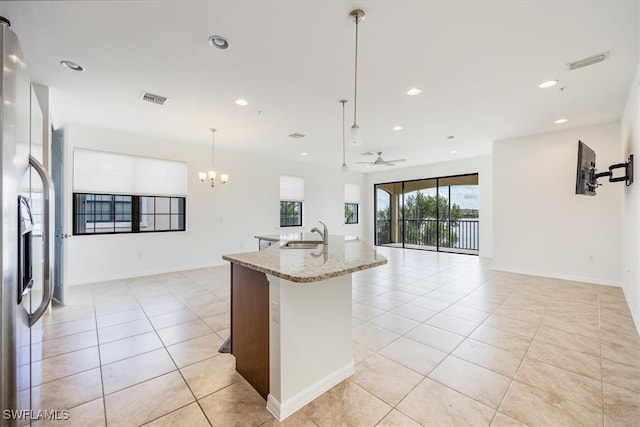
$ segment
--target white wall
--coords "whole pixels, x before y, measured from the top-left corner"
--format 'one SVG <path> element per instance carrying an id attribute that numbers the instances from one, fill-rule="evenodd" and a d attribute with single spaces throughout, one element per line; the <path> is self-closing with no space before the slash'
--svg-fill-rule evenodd
<path id="1" fill-rule="evenodd" d="M 596 152 L 596 165 L 600 171 L 606 170 L 609 165 L 623 161 L 619 145 L 620 131 L 619 121 L 603 124 L 494 142 L 493 147 L 493 174 L 494 250 L 493 265 L 495 269 L 602 284 L 621 285 L 621 247 L 622 243 L 621 206 L 624 183 L 609 183 L 605 177 L 600 179 L 601 186 L 594 197 L 575 195 L 577 155 L 577 141 L 581 140 Z"/>
<path id="2" fill-rule="evenodd" d="M 623 290 L 638 330 L 640 330 L 640 283 L 639 279 L 640 267 L 639 229 L 640 213 L 640 126 L 639 118 L 640 110 L 639 88 L 640 81 L 640 64 L 631 86 L 627 102 L 621 122 L 622 156 L 626 159 L 630 153 L 635 155 L 635 183 L 623 190 L 623 239 L 622 243 L 623 259 L 622 271 L 623 277 Z"/>
<path id="3" fill-rule="evenodd" d="M 367 174 L 365 194 L 368 209 L 365 213 L 366 223 L 365 235 L 368 242 L 373 242 L 374 218 L 373 207 L 374 185 L 380 183 L 429 178 L 475 173 L 479 173 L 479 198 L 480 232 L 479 240 L 480 244 L 479 256 L 488 258 L 492 257 L 493 249 L 492 179 L 492 160 L 490 155 L 481 157 L 473 158 L 407 168 L 389 168 L 381 172 Z"/>
<path id="4" fill-rule="evenodd" d="M 210 145 L 183 143 L 72 124 L 65 128 L 65 233 L 72 234 L 72 169 L 73 149 L 77 147 L 158 158 L 172 159 L 187 162 L 189 174 L 187 206 L 187 232 L 75 236 L 65 239 L 67 284 L 73 285 L 156 273 L 223 264 L 222 254 L 257 250 L 256 234 L 308 231 L 321 220 L 327 223 L 330 233 L 363 236 L 364 227 L 362 223 L 351 225 L 344 225 L 344 183 L 359 184 L 364 191 L 364 175 L 357 173 L 340 173 L 338 169 L 325 168 L 264 158 L 222 148 L 220 143 L 216 143 L 216 170 L 230 175 L 229 182 L 214 189 L 198 180 L 197 172 L 208 170 L 210 166 Z M 281 174 L 305 177 L 304 227 L 279 228 L 279 178 Z"/>

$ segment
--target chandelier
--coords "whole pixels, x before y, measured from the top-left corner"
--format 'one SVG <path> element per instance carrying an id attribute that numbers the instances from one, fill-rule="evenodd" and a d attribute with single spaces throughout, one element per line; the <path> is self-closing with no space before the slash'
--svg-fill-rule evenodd
<path id="1" fill-rule="evenodd" d="M 214 143 L 214 136 L 217 129 L 211 128 L 210 130 L 212 134 L 211 165 L 211 169 L 207 172 L 199 172 L 198 176 L 201 182 L 205 182 L 205 180 L 209 179 L 212 189 L 215 185 L 215 181 L 217 176 L 217 172 L 215 170 L 214 164 L 215 160 Z M 229 174 L 220 174 L 220 180 L 222 184 L 226 184 L 229 179 Z"/>

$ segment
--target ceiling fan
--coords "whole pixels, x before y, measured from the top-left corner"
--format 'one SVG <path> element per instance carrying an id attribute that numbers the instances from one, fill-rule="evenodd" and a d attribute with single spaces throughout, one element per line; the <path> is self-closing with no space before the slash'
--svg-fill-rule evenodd
<path id="1" fill-rule="evenodd" d="M 372 162 L 354 162 L 358 164 L 378 165 L 393 166 L 398 162 L 403 162 L 407 160 L 405 159 L 384 160 L 381 156 L 382 152 L 377 152 L 378 156 L 376 160 Z M 373 153 L 368 153 L 371 154 Z"/>

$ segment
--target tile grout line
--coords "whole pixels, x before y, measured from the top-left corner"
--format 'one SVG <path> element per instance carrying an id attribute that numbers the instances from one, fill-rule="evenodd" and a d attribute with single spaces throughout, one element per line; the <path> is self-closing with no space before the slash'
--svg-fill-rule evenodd
<path id="1" fill-rule="evenodd" d="M 413 368 L 408 367 L 401 363 L 391 359 L 379 353 L 380 350 L 387 347 L 401 338 L 409 339 L 422 345 L 426 345 L 410 338 L 406 337 L 406 334 L 420 326 L 426 324 L 423 322 L 421 322 L 413 328 L 403 334 L 396 334 L 400 335 L 379 349 L 377 350 L 373 350 L 373 353 L 362 360 L 356 366 L 363 362 L 369 358 L 374 354 L 378 356 L 394 362 L 399 364 L 404 367 L 412 371 L 417 373 L 423 377 L 409 392 L 405 394 L 401 400 L 395 405 L 391 405 L 391 410 L 386 413 L 376 424 L 377 426 L 388 415 L 394 410 L 396 410 L 414 421 L 418 422 L 412 418 L 408 415 L 398 409 L 397 406 L 410 394 L 421 384 L 427 379 L 429 374 L 439 366 L 464 340 L 455 347 L 437 364 L 427 374 L 423 374 L 412 369 Z M 431 318 L 441 313 L 445 310 L 452 306 L 455 302 L 449 304 L 440 310 L 436 312 L 431 316 L 425 320 L 425 322 Z M 391 313 L 391 310 L 385 310 L 384 312 L 376 316 L 370 320 L 365 322 L 364 324 L 368 324 L 372 320 L 386 313 Z M 383 400 L 374 395 L 374 394 L 363 388 L 367 392 L 384 402 Z M 423 295 L 423 297 L 436 290 L 433 289 Z M 455 301 L 457 302 L 469 294 L 467 294 Z M 415 301 L 414 300 L 422 297 L 417 297 L 407 302 Z M 378 327 L 386 331 L 388 331 L 384 328 Z M 375 327 L 379 326 L 371 324 Z M 395 334 L 395 332 L 389 331 L 390 332 Z M 434 348 L 432 347 L 427 345 L 430 348 Z M 440 351 L 442 350 L 436 349 L 434 349 Z M 351 381 L 347 379 L 347 381 Z M 358 384 L 352 383 L 356 385 Z"/>
<path id="2" fill-rule="evenodd" d="M 143 312 L 145 318 L 151 326 L 153 331 L 156 335 L 175 366 L 178 372 L 178 368 L 162 340 L 158 335 L 154 325 L 130 286 L 125 281 L 125 284 L 129 290 L 130 295 L 135 299 L 139 309 Z M 164 373 L 145 380 L 114 391 L 108 394 L 111 395 L 132 388 L 143 383 L 160 377 L 168 373 Z M 107 417 L 106 402 L 106 396 L 104 388 L 104 383 L 102 370 L 103 366 L 100 352 L 99 350 L 101 376 L 103 392 L 103 399 L 105 407 L 105 418 Z M 154 349 L 139 354 L 133 355 L 123 359 L 117 360 L 105 365 L 106 366 L 146 354 L 156 351 L 159 349 Z M 106 344 L 141 335 L 148 333 L 149 331 L 105 343 Z M 96 334 L 98 330 L 97 325 L 97 314 L 96 317 Z M 100 347 L 99 338 L 99 333 L 98 336 L 98 347 Z M 147 420 L 145 424 L 152 421 L 154 420 Z M 166 413 L 160 416 L 168 415 Z M 121 324 L 128 323 L 129 322 L 125 322 Z M 160 285 L 164 287 L 161 283 Z"/>
<path id="3" fill-rule="evenodd" d="M 100 372 L 100 377 L 102 393 L 102 399 L 104 419 L 105 426 L 108 426 L 108 420 L 106 403 L 106 399 L 104 387 L 104 382 L 102 364 L 102 357 L 100 349 L 100 340 L 98 330 L 98 324 L 95 300 L 95 292 L 92 284 L 91 286 L 91 294 L 95 325 L 96 329 L 95 328 L 98 357 L 98 360 Z"/>
<path id="4" fill-rule="evenodd" d="M 101 391 L 101 395 L 103 406 L 105 426 L 107 423 L 107 417 L 108 419 L 106 404 L 106 397 L 104 385 L 104 378 L 103 367 L 108 365 L 103 365 L 101 352 L 100 350 L 101 344 L 107 344 L 121 340 L 141 335 L 147 332 L 117 339 L 104 343 L 100 343 L 98 315 L 95 302 L 95 291 L 91 285 L 91 291 L 90 295 L 92 308 L 89 316 L 83 319 L 73 319 L 66 322 L 58 322 L 53 325 L 58 325 L 69 322 L 80 320 L 86 320 L 90 319 L 93 320 L 94 328 L 84 331 L 64 335 L 55 338 L 61 338 L 79 333 L 85 333 L 93 331 L 96 338 L 96 343 L 95 347 L 98 355 L 98 367 L 91 368 L 49 381 L 47 383 L 55 381 L 81 373 L 89 371 L 96 368 L 100 369 Z M 130 310 L 134 310 L 138 309 L 141 310 L 145 317 L 144 317 L 150 324 L 154 333 L 157 335 L 157 330 L 154 325 L 150 322 L 150 318 L 144 309 L 139 300 L 129 285 L 125 283 L 128 289 L 128 296 L 132 297 L 136 300 L 137 308 L 133 308 Z M 127 389 L 159 377 L 166 374 L 162 374 L 146 380 L 115 391 L 108 394 L 113 394 Z M 122 361 L 153 352 L 159 349 L 154 349 L 140 354 L 130 356 L 126 358 L 114 361 L 111 363 L 116 363 Z M 51 356 L 51 358 L 92 348 L 95 346 L 90 346 L 57 355 Z M 172 360 L 176 369 L 184 379 L 180 370 L 168 351 L 164 343 L 160 338 L 160 341 Z M 125 309 L 126 310 L 115 311 L 107 314 L 109 315 L 121 313 L 129 310 Z M 91 401 L 82 402 L 70 408 L 71 409 L 90 402 Z M 112 325 L 108 325 L 110 327 L 124 324 L 128 322 L 123 322 Z M 175 296 L 172 292 L 167 289 L 167 292 Z M 211 329 L 213 333 L 219 336 L 213 329 Z M 197 401 L 194 394 L 194 402 L 198 402 Z M 46 344 L 44 339 L 42 345 Z M 186 309 L 191 309 L 187 305 Z M 195 315 L 200 319 L 202 317 Z M 160 282 L 159 284 L 165 287 Z M 208 291 L 208 293 L 213 294 L 213 293 Z M 220 299 L 217 295 L 216 298 Z"/>
<path id="5" fill-rule="evenodd" d="M 512 377 L 509 384 L 502 397 L 495 412 L 490 424 L 494 421 L 502 406 L 506 397 L 509 393 L 512 387 L 516 377 L 522 365 L 526 359 L 532 344 L 547 314 L 547 310 L 545 308 L 545 312 L 539 322 L 535 332 L 531 338 L 528 345 L 526 350 L 523 355 L 521 360 Z M 522 422 L 526 424 L 525 422 L 512 417 L 518 421 Z M 504 304 L 503 302 L 498 308 Z"/>
<path id="6" fill-rule="evenodd" d="M 173 357 L 166 346 L 165 344 L 165 348 L 165 349 L 169 355 L 169 356 L 172 360 L 184 382 L 194 398 L 194 401 L 210 426 L 212 426 L 213 425 L 206 412 L 202 406 L 200 402 L 200 399 L 198 399 L 189 383 L 184 376 L 182 369 L 178 367 Z M 177 298 L 182 302 L 170 289 L 169 292 Z M 202 321 L 201 317 L 194 313 L 199 320 Z M 196 284 L 191 279 L 187 278 L 189 280 L 193 283 Z M 164 342 L 161 338 L 161 341 L 164 346 Z M 190 311 L 191 311 L 191 307 L 187 307 Z M 215 334 L 215 332 L 212 327 L 211 329 Z M 216 355 L 212 357 L 216 357 L 219 355 Z M 185 367 L 188 366 L 192 366 L 190 365 L 186 365 Z M 193 364 L 198 363 L 200 362 L 194 362 L 195 363 Z M 210 327 L 208 324 L 206 325 Z M 203 396 L 203 398 L 205 397 L 207 396 Z"/>
<path id="7" fill-rule="evenodd" d="M 151 321 L 150 317 L 136 296 L 135 293 L 131 292 L 133 297 L 134 297 L 140 306 L 140 308 L 149 322 L 154 332 L 155 332 L 163 346 L 163 348 L 166 352 L 174 365 L 176 369 L 175 371 L 180 375 L 193 397 L 195 401 L 187 403 L 187 404 L 168 413 L 163 414 L 156 418 L 155 418 L 144 423 L 148 423 L 163 417 L 187 406 L 193 403 L 196 403 L 210 425 L 212 425 L 206 413 L 203 409 L 200 403 L 192 389 L 189 385 L 184 376 L 181 369 L 177 364 L 175 360 L 171 354 L 168 350 L 167 346 L 162 339 L 158 334 L 158 330 L 155 326 Z M 154 379 L 167 374 L 165 373 L 138 383 L 132 385 L 116 391 L 113 393 L 119 392 L 143 383 L 150 380 Z M 167 292 L 184 304 L 180 298 L 169 289 L 165 287 L 162 283 L 158 282 Z M 192 312 L 200 320 L 202 320 L 201 317 L 194 313 L 193 312 L 190 307 L 185 305 L 186 309 Z M 202 287 L 187 277 L 184 278 L 193 283 L 199 287 Z M 167 327 L 172 327 L 189 322 L 183 322 L 178 324 L 169 326 Z M 147 354 L 153 351 L 157 351 L 157 349 L 140 354 Z M 186 367 L 202 361 L 198 361 L 191 364 L 184 366 Z M 138 356 L 140 355 L 136 355 L 128 358 L 127 359 Z M 212 332 L 217 335 L 217 334 L 212 328 Z M 217 355 L 210 357 L 212 358 L 217 356 Z M 184 342 L 189 340 L 179 341 Z M 226 385 L 223 389 L 227 387 Z M 214 293 L 208 292 L 212 294 Z"/>
<path id="8" fill-rule="evenodd" d="M 434 371 L 437 367 L 441 365 L 443 361 L 450 357 L 456 357 L 453 353 L 466 339 L 470 339 L 470 335 L 482 325 L 483 325 L 486 320 L 493 315 L 498 308 L 505 302 L 508 297 L 497 307 L 492 311 L 486 319 L 478 324 L 470 333 L 467 337 L 457 345 L 448 353 L 446 357 L 441 360 L 436 367 L 433 368 L 429 374 Z M 432 378 L 427 375 L 427 377 L 433 381 L 437 382 L 442 385 L 471 399 L 481 404 L 494 410 L 494 414 L 489 424 L 490 426 L 495 417 L 498 412 L 502 399 L 497 408 L 492 408 L 484 403 L 464 393 L 462 393 Z M 464 360 L 468 363 L 470 363 L 492 372 L 494 372 L 490 370 L 474 363 Z M 505 393 L 506 396 L 506 390 Z"/>
<path id="9" fill-rule="evenodd" d="M 497 412 L 497 409 L 492 408 L 484 403 L 476 399 L 450 387 L 447 385 L 442 383 L 437 380 L 430 377 L 429 376 L 432 372 L 438 368 L 448 357 L 456 357 L 453 353 L 463 342 L 467 340 L 472 333 L 484 323 L 484 321 L 478 323 L 475 327 L 467 336 L 463 336 L 451 331 L 444 329 L 440 328 L 437 326 L 427 324 L 426 322 L 430 319 L 440 314 L 444 314 L 443 312 L 464 298 L 472 293 L 482 286 L 478 286 L 471 291 L 459 298 L 455 301 L 450 303 L 439 311 L 435 312 L 435 314 L 420 324 L 430 326 L 455 335 L 458 335 L 464 338 L 462 341 L 455 346 L 425 375 L 410 368 L 401 363 L 394 360 L 390 359 L 383 355 L 379 354 L 379 350 L 374 351 L 374 354 L 392 361 L 399 364 L 404 367 L 412 371 L 424 376 L 425 377 L 405 395 L 398 404 L 403 400 L 421 384 L 428 379 L 437 383 L 451 390 L 475 401 L 495 411 L 492 420 L 493 421 Z M 410 340 L 438 351 L 442 351 L 431 346 L 412 339 L 405 335 L 419 326 L 418 324 L 417 326 L 406 332 L 390 342 L 386 345 L 381 348 L 385 348 L 390 345 L 394 342 L 403 337 Z M 487 370 L 492 371 L 474 363 L 461 359 L 466 362 Z M 408 415 L 397 409 L 397 404 L 392 408 L 397 410 L 407 416 Z M 360 362 L 358 364 L 372 356 L 370 355 L 364 359 Z M 489 313 L 489 318 L 495 311 Z M 460 319 L 459 317 L 451 315 L 453 317 Z M 391 311 L 386 311 L 387 314 Z M 432 290 L 430 293 L 436 290 Z"/>
<path id="10" fill-rule="evenodd" d="M 157 331 L 157 330 L 150 317 L 141 305 L 141 308 L 148 322 L 150 323 L 153 330 L 162 344 L 165 351 L 171 360 L 178 374 L 179 374 L 187 388 L 193 397 L 194 401 L 187 404 L 168 413 L 165 413 L 154 419 L 148 420 L 145 424 L 170 414 L 195 402 L 209 424 L 212 425 L 212 424 L 199 402 L 192 389 L 178 366 L 176 361 Z M 167 290 L 167 292 L 177 299 L 182 303 L 182 301 L 172 292 L 163 285 L 161 284 L 163 288 Z M 192 280 L 187 278 L 190 282 L 195 283 Z M 188 306 L 189 311 L 193 313 Z M 138 302 L 140 301 L 134 296 Z"/>

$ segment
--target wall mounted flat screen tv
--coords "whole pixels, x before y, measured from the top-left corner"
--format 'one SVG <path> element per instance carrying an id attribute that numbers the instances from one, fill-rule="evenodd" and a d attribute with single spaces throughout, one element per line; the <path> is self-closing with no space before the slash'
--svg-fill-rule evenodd
<path id="1" fill-rule="evenodd" d="M 576 188 L 575 193 L 581 195 L 587 195 L 592 196 L 596 195 L 596 188 L 598 184 L 596 180 L 596 155 L 594 151 L 581 141 L 578 141 L 577 171 L 576 176 Z"/>

